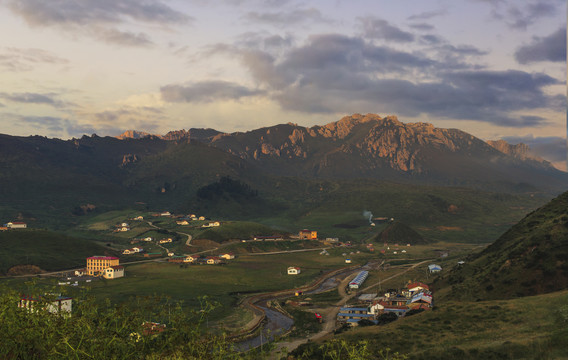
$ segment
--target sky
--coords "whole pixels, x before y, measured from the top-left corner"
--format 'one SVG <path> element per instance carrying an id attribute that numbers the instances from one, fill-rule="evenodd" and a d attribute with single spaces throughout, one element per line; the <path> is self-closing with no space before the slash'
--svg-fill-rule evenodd
<path id="1" fill-rule="evenodd" d="M 128 129 L 163 135 L 172 129 L 211 128 L 226 132 L 243 131 L 290 122 L 304 126 L 323 125 L 354 113 L 396 115 L 401 122 L 428 122 L 442 128 L 457 128 L 485 140 L 505 139 L 513 144 L 523 142 L 560 169 L 566 170 L 567 152 L 566 79 L 566 0 L 325 0 L 317 1 L 267 0 L 0 0 L 0 133 L 21 136 L 38 135 L 66 139 L 93 134 L 115 136 Z"/>

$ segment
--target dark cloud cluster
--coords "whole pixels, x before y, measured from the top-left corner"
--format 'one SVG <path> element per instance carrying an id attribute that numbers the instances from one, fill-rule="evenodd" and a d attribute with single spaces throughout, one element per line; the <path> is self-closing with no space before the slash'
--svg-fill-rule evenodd
<path id="1" fill-rule="evenodd" d="M 56 99 L 56 94 L 49 94 L 31 93 L 27 92 L 25 93 L 0 93 L 0 98 L 13 102 L 20 103 L 33 104 L 37 104 L 50 105 L 57 108 L 63 107 L 65 104 L 61 101 Z"/>
<path id="2" fill-rule="evenodd" d="M 117 26 L 133 21 L 141 23 L 159 24 L 164 26 L 189 23 L 192 18 L 170 7 L 163 0 L 147 0 L 143 1 L 133 0 L 55 0 L 51 1 L 33 0 L 18 0 L 9 2 L 11 10 L 16 14 L 20 16 L 30 25 L 43 27 L 54 26 L 66 29 L 72 28 L 77 32 L 81 32 L 107 42 L 119 45 L 136 46 L 147 46 L 152 44 L 147 34 L 120 30 Z"/>
<path id="3" fill-rule="evenodd" d="M 364 32 L 358 36 L 327 34 L 310 36 L 304 44 L 296 45 L 290 40 L 278 52 L 268 51 L 260 34 L 247 34 L 248 41 L 239 40 L 235 45 L 219 44 L 211 48 L 207 56 L 222 54 L 239 57 L 257 85 L 255 89 L 232 83 L 217 80 L 183 85 L 175 84 L 163 86 L 161 90 L 162 98 L 169 102 L 210 102 L 220 99 L 239 99 L 250 96 L 267 96 L 274 100 L 285 110 L 307 113 L 383 112 L 411 116 L 427 115 L 433 117 L 481 121 L 501 126 L 526 127 L 544 125 L 547 121 L 544 117 L 522 114 L 523 111 L 545 108 L 561 111 L 566 102 L 565 96 L 547 94 L 546 88 L 561 82 L 545 74 L 513 70 L 489 71 L 474 61 L 487 53 L 473 46 L 455 45 L 436 35 L 418 35 L 405 32 L 384 20 L 369 17 L 360 20 Z M 384 44 L 396 39 L 399 43 L 412 42 L 414 51 L 405 51 Z"/>
<path id="4" fill-rule="evenodd" d="M 270 94 L 286 110 L 313 113 L 375 112 L 381 110 L 408 116 L 416 116 L 423 114 L 445 118 L 484 121 L 503 126 L 534 126 L 547 122 L 542 116 L 512 116 L 512 112 L 552 106 L 557 99 L 546 94 L 544 90 L 547 86 L 560 83 L 555 79 L 545 74 L 534 74 L 521 71 L 490 71 L 446 58 L 436 60 L 424 54 L 400 51 L 386 46 L 376 45 L 362 38 L 329 34 L 311 37 L 305 45 L 291 49 L 283 58 L 277 59 L 266 52 L 246 50 L 241 52 L 243 62 L 258 83 L 272 90 Z M 485 53 L 472 47 L 458 47 L 445 44 L 444 50 L 458 58 L 464 54 L 477 56 Z"/>
<path id="5" fill-rule="evenodd" d="M 163 86 L 160 90 L 163 100 L 169 102 L 205 103 L 219 100 L 238 100 L 245 97 L 256 96 L 262 94 L 262 90 L 251 89 L 234 83 L 223 81 L 205 81 L 184 85 L 171 85 Z"/>
<path id="6" fill-rule="evenodd" d="M 520 47 L 515 53 L 515 57 L 518 62 L 522 64 L 525 64 L 533 62 L 545 61 L 560 62 L 566 62 L 566 45 L 567 41 L 566 32 L 566 28 L 561 28 L 548 36 L 542 37 L 535 37 L 531 44 Z"/>

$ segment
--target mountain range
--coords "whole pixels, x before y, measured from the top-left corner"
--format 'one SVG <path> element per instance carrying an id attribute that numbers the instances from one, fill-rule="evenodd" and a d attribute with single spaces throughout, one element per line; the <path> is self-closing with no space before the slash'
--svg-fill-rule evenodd
<path id="1" fill-rule="evenodd" d="M 261 218 L 288 215 L 294 220 L 341 198 L 344 205 L 336 204 L 337 210 L 359 212 L 373 207 L 385 215 L 407 215 L 409 225 L 430 226 L 426 222 L 438 217 L 446 222 L 457 218 L 483 225 L 478 217 L 515 205 L 511 213 L 523 211 L 518 204 L 541 204 L 543 200 L 530 200 L 529 196 L 541 194 L 548 198 L 563 191 L 568 183 L 568 174 L 555 169 L 550 163 L 532 156 L 525 145 L 510 145 L 503 141 L 487 142 L 457 129 L 441 129 L 425 123 L 404 124 L 393 116 L 364 115 L 354 114 L 323 126 L 304 127 L 289 123 L 244 132 L 224 133 L 211 129 L 174 130 L 162 136 L 129 130 L 118 137 L 84 136 L 78 139 L 64 140 L 35 136 L 23 137 L 0 135 L 0 195 L 4 201 L 0 206 L 0 217 L 36 218 L 38 210 L 44 218 L 51 217 L 57 221 L 70 221 L 61 214 L 76 214 L 135 206 L 148 208 L 187 211 L 198 209 L 207 210 L 220 216 Z M 242 194 L 227 192 L 209 199 L 198 197 L 199 190 L 227 177 L 238 180 L 258 196 L 243 198 Z M 494 192 L 525 195 L 523 202 L 518 198 L 497 196 Z M 411 206 L 401 207 L 396 202 L 408 195 Z M 519 219 L 515 216 L 494 221 L 503 227 L 505 222 Z M 425 221 L 419 223 L 411 222 L 414 215 Z M 458 211 L 448 212 L 449 205 L 458 206 Z M 429 204 L 436 207 L 436 211 L 426 210 Z M 338 218 L 338 224 L 346 222 Z"/>
<path id="2" fill-rule="evenodd" d="M 290 123 L 244 132 L 224 133 L 211 129 L 196 129 L 172 131 L 162 137 L 128 130 L 117 138 L 124 139 L 137 139 L 145 136 L 172 141 L 200 142 L 222 150 L 252 164 L 260 166 L 264 171 L 274 175 L 297 176 L 311 178 L 369 178 L 385 180 L 430 183 L 444 185 L 464 185 L 505 182 L 513 184 L 530 184 L 539 188 L 543 186 L 561 190 L 568 182 L 567 175 L 555 169 L 549 162 L 531 155 L 528 147 L 524 144 L 511 145 L 503 140 L 486 142 L 458 129 L 441 129 L 426 123 L 402 123 L 394 116 L 381 117 L 374 114 L 354 114 L 323 126 L 305 127 Z"/>

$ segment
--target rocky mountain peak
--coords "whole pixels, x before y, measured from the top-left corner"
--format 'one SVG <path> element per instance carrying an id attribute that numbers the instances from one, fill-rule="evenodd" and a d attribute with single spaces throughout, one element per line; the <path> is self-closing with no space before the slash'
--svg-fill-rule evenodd
<path id="1" fill-rule="evenodd" d="M 121 140 L 128 139 L 140 139 L 149 136 L 156 136 L 154 135 L 146 132 L 133 130 L 126 130 L 125 132 L 115 137 Z"/>
<path id="2" fill-rule="evenodd" d="M 529 146 L 523 143 L 515 144 L 517 145 L 510 144 L 504 140 L 498 140 L 494 141 L 490 140 L 486 143 L 495 149 L 507 155 L 512 156 L 521 160 L 526 160 L 528 159 L 540 161 L 544 161 L 543 159 L 536 156 L 532 154 Z"/>

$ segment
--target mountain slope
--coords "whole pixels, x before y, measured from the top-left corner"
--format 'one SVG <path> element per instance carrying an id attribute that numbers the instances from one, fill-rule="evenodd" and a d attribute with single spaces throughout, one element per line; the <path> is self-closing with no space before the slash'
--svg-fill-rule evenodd
<path id="1" fill-rule="evenodd" d="M 566 192 L 527 216 L 479 254 L 471 256 L 463 266 L 454 269 L 448 274 L 437 281 L 436 287 L 450 292 L 448 296 L 460 299 L 468 298 L 501 299 L 553 292 L 568 288 L 568 192 Z"/>
<path id="2" fill-rule="evenodd" d="M 413 245 L 417 245 L 428 244 L 430 241 L 427 240 L 409 226 L 399 221 L 396 221 L 390 224 L 376 237 L 375 241 L 384 243 L 405 245 L 408 244 Z"/>

